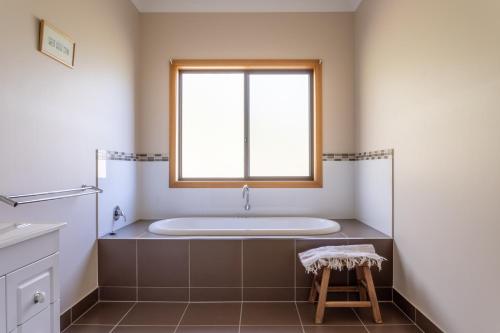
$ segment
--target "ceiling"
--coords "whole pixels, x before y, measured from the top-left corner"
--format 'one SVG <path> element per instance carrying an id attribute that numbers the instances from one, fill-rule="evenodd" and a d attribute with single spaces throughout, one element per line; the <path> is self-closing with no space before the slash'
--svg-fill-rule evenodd
<path id="1" fill-rule="evenodd" d="M 356 10 L 362 0 L 131 0 L 138 10 L 145 13 L 148 12 L 352 12 Z"/>

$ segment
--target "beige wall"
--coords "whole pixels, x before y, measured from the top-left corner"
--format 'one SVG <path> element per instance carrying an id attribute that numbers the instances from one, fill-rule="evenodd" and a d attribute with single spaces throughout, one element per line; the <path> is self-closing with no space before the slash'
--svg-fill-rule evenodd
<path id="1" fill-rule="evenodd" d="M 140 106 L 137 117 L 138 150 L 144 152 L 168 152 L 168 74 L 169 58 L 215 58 L 318 58 L 323 59 L 324 81 L 324 152 L 352 152 L 354 148 L 353 139 L 352 77 L 353 67 L 353 13 L 331 14 L 208 14 L 141 14 L 141 58 L 139 91 L 140 95 Z"/>
<path id="2" fill-rule="evenodd" d="M 500 219 L 499 215 L 500 181 L 500 129 L 500 4 L 499 0 L 418 0 L 365 0 L 355 16 L 356 56 L 355 114 L 358 150 L 395 148 L 394 170 L 395 256 L 395 287 L 447 332 L 500 332 L 499 308 L 500 290 L 498 283 L 500 274 L 499 253 Z"/>
<path id="3" fill-rule="evenodd" d="M 25 193 L 55 189 L 78 187 L 82 184 L 95 184 L 95 149 L 100 147 L 126 151 L 134 151 L 135 74 L 139 15 L 128 0 L 21 0 L 2 0 L 0 6 L 0 29 L 4 34 L 0 55 L 0 193 Z M 0 221 L 57 222 L 61 221 L 69 223 L 61 235 L 61 262 L 62 296 L 61 310 L 65 310 L 97 286 L 96 243 L 96 198 L 91 196 L 12 208 L 0 204 Z M 45 18 L 74 38 L 77 44 L 75 69 L 70 69 L 37 51 L 38 18 Z"/>

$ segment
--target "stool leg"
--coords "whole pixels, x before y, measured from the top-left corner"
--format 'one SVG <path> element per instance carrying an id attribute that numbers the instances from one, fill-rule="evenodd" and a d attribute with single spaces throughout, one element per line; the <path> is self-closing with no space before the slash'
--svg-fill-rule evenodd
<path id="1" fill-rule="evenodd" d="M 331 270 L 329 267 L 325 267 L 322 272 L 320 288 L 319 297 L 316 312 L 315 323 L 320 325 L 323 321 L 328 290 L 330 275 Z"/>
<path id="2" fill-rule="evenodd" d="M 370 269 L 368 266 L 362 266 L 363 273 L 365 281 L 367 286 L 367 290 L 371 305 L 373 316 L 374 321 L 377 323 L 382 323 L 382 319 L 381 317 L 380 310 L 373 281 Z"/>
<path id="3" fill-rule="evenodd" d="M 362 283 L 363 278 L 363 274 L 362 270 L 360 266 L 356 266 L 356 272 L 357 284 L 358 284 L 360 300 L 362 301 L 366 301 L 367 297 L 366 290 Z"/>
<path id="4" fill-rule="evenodd" d="M 313 277 L 312 281 L 312 285 L 310 291 L 308 300 L 310 303 L 314 303 L 316 299 L 317 292 L 316 287 L 316 282 L 318 275 L 319 274 L 315 274 Z"/>

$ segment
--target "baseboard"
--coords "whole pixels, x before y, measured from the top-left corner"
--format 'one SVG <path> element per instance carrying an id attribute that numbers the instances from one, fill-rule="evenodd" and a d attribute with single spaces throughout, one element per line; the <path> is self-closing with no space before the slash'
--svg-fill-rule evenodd
<path id="1" fill-rule="evenodd" d="M 97 288 L 91 292 L 72 307 L 60 315 L 60 328 L 61 332 L 67 328 L 94 305 L 98 302 L 98 288 Z"/>
<path id="2" fill-rule="evenodd" d="M 397 305 L 423 332 L 428 333 L 443 333 L 443 331 L 439 328 L 428 318 L 418 309 L 395 289 L 393 287 L 393 303 Z"/>

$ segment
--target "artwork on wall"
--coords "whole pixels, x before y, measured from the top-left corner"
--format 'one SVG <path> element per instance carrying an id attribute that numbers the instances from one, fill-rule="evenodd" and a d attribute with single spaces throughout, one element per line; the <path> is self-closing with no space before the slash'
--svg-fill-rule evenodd
<path id="1" fill-rule="evenodd" d="M 73 69 L 75 56 L 75 42 L 68 36 L 44 20 L 40 20 L 39 45 L 39 51 L 47 55 Z"/>

